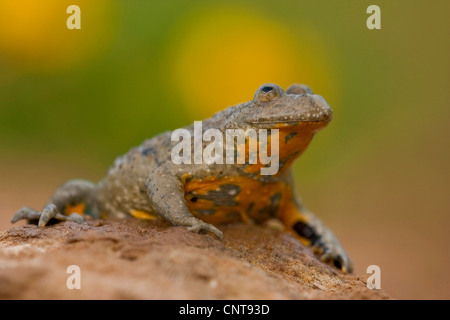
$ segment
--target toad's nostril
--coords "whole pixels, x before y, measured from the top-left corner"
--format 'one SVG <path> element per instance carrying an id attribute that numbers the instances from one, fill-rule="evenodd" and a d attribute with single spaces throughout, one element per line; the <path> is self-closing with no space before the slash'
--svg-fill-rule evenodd
<path id="1" fill-rule="evenodd" d="M 266 93 L 267 93 L 273 90 L 273 88 L 268 86 L 266 86 L 261 89 L 261 90 Z"/>

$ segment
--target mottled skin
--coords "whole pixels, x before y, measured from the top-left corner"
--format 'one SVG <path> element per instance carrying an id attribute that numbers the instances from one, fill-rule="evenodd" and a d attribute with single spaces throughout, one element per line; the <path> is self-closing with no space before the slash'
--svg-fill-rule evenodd
<path id="1" fill-rule="evenodd" d="M 171 142 L 171 132 L 166 132 L 144 142 L 116 160 L 103 180 L 96 184 L 83 180 L 70 180 L 56 191 L 42 212 L 24 207 L 15 214 L 12 223 L 22 219 L 39 220 L 39 226 L 45 226 L 50 219 L 70 220 L 82 223 L 86 214 L 94 218 L 108 215 L 123 218 L 132 216 L 147 219 L 162 217 L 176 226 L 184 226 L 195 232 L 210 232 L 222 240 L 223 234 L 214 225 L 237 221 L 262 223 L 272 218 L 278 218 L 284 224 L 287 231 L 292 233 L 304 243 L 311 246 L 316 254 L 324 261 L 330 263 L 345 272 L 352 272 L 352 262 L 334 235 L 318 218 L 304 207 L 295 191 L 290 165 L 306 148 L 316 132 L 325 127 L 332 120 L 332 110 L 321 96 L 313 94 L 310 88 L 304 85 L 294 84 L 285 91 L 277 85 L 265 84 L 259 88 L 251 101 L 228 108 L 203 121 L 203 131 L 209 128 L 216 128 L 223 132 L 227 129 L 279 129 L 279 172 L 274 175 L 260 175 L 261 164 L 202 164 L 174 164 L 171 160 L 171 150 L 179 141 Z M 243 150 L 244 145 L 236 145 L 237 150 Z M 193 136 L 193 126 L 187 128 Z"/>

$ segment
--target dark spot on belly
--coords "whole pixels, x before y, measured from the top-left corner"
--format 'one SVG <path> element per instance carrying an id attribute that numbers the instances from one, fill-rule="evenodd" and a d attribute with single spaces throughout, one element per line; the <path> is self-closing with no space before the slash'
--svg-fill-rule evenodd
<path id="1" fill-rule="evenodd" d="M 226 215 L 227 219 L 233 220 L 235 219 L 239 219 L 240 221 L 241 217 L 241 214 L 238 212 L 232 212 L 230 213 L 229 213 Z"/>
<path id="2" fill-rule="evenodd" d="M 199 199 L 204 199 L 212 201 L 215 206 L 235 206 L 239 204 L 234 198 L 240 193 L 240 189 L 239 185 L 227 184 L 220 185 L 219 190 L 211 190 L 206 193 L 208 194 L 194 194 L 190 201 L 195 203 Z"/>
<path id="3" fill-rule="evenodd" d="M 292 132 L 288 134 L 285 138 L 285 143 L 287 144 L 289 140 L 293 138 L 297 133 L 298 132 Z"/>
<path id="4" fill-rule="evenodd" d="M 197 210 L 198 214 L 203 215 L 212 215 L 216 212 L 215 211 L 214 209 L 201 209 Z"/>
<path id="5" fill-rule="evenodd" d="M 262 213 L 266 212 L 269 213 L 275 213 L 278 208 L 281 198 L 281 193 L 274 193 L 276 194 L 272 195 L 270 199 L 270 203 L 262 209 L 259 211 Z"/>
<path id="6" fill-rule="evenodd" d="M 278 210 L 281 200 L 282 194 L 280 193 L 276 193 L 272 195 L 270 199 L 270 203 L 264 207 L 260 210 L 256 219 L 254 219 L 258 222 L 264 221 L 274 216 Z"/>
<path id="7" fill-rule="evenodd" d="M 249 215 L 253 209 L 255 203 L 253 202 L 251 203 L 250 203 L 246 210 L 246 214 Z"/>
<path id="8" fill-rule="evenodd" d="M 239 194 L 240 192 L 240 186 L 232 184 L 222 184 L 220 187 L 220 191 L 224 191 L 233 196 L 235 196 Z"/>
<path id="9" fill-rule="evenodd" d="M 295 223 L 293 227 L 294 231 L 300 236 L 310 241 L 313 246 L 317 241 L 321 240 L 320 239 L 320 236 L 316 233 L 314 229 L 305 223 L 300 221 L 296 223 Z"/>
<path id="10" fill-rule="evenodd" d="M 272 206 L 278 208 L 281 198 L 282 194 L 280 193 L 275 193 L 275 194 L 271 196 L 270 201 Z"/>

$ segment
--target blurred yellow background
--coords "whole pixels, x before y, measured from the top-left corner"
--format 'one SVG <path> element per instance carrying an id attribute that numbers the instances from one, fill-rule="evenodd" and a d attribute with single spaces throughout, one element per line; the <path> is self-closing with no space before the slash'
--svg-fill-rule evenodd
<path id="1" fill-rule="evenodd" d="M 318 135 L 310 148 L 295 165 L 297 188 L 307 206 L 332 228 L 355 261 L 356 273 L 364 274 L 368 265 L 380 265 L 382 273 L 382 287 L 395 298 L 450 298 L 449 254 L 450 230 L 449 182 L 450 178 L 450 129 L 447 122 L 450 116 L 449 1 L 365 0 L 339 1 L 317 0 L 301 1 L 176 1 L 0 0 L 0 230 L 10 229 L 9 218 L 23 204 L 40 209 L 56 187 L 67 179 L 77 177 L 99 180 L 115 157 L 157 133 L 190 124 L 230 105 L 250 100 L 259 85 L 270 81 L 285 87 L 294 82 L 307 83 L 334 108 L 334 119 L 330 126 Z M 382 30 L 368 30 L 366 9 L 372 3 L 381 7 Z M 81 8 L 81 30 L 68 30 L 66 8 L 74 3 Z"/>

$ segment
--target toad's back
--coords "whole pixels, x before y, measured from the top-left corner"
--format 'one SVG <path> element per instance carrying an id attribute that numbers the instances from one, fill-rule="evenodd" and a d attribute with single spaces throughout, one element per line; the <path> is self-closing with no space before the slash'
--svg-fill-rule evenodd
<path id="1" fill-rule="evenodd" d="M 147 177 L 163 163 L 170 160 L 171 144 L 170 138 L 171 132 L 165 132 L 151 139 L 145 140 L 140 146 L 132 148 L 129 152 L 122 156 L 118 157 L 108 171 L 105 177 L 98 185 L 97 198 L 99 208 L 102 215 L 111 215 L 121 218 L 141 212 L 150 214 L 154 211 L 147 193 L 146 186 Z"/>

